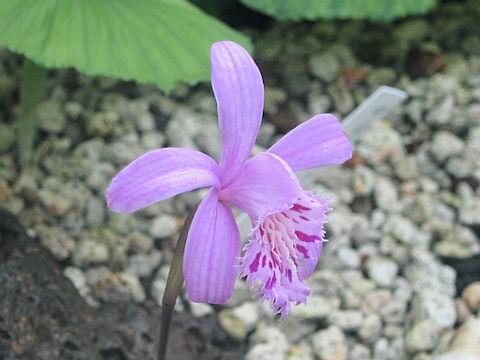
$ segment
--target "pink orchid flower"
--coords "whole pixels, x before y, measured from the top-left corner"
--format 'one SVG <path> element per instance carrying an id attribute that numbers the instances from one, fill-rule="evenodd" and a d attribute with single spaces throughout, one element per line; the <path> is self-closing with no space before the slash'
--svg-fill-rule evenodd
<path id="1" fill-rule="evenodd" d="M 237 276 L 244 277 L 258 296 L 268 299 L 272 308 L 283 317 L 287 315 L 292 303 L 305 303 L 311 289 L 303 282 L 314 272 L 322 249 L 326 214 L 329 210 L 326 199 L 303 190 L 295 174 L 302 170 L 342 163 L 351 157 L 352 148 L 338 120 L 331 114 L 318 115 L 292 130 L 267 151 L 248 160 L 261 123 L 264 100 L 264 88 L 261 75 L 255 63 L 246 50 L 239 45 L 228 40 L 211 45 L 211 80 L 217 104 L 221 139 L 221 155 L 219 163 L 204 153 L 184 148 L 164 148 L 151 151 L 135 160 L 115 176 L 106 192 L 107 201 L 111 209 L 117 212 L 129 213 L 180 193 L 203 187 L 212 187 L 200 204 L 191 224 L 186 244 L 183 269 L 188 297 L 194 302 L 225 303 L 231 296 Z M 229 206 L 235 206 L 249 215 L 254 229 L 241 257 L 241 241 L 237 224 Z"/>

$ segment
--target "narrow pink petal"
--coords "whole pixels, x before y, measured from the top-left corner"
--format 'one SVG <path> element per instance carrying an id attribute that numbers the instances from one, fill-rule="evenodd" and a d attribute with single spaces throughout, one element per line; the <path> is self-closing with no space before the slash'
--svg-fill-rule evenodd
<path id="1" fill-rule="evenodd" d="M 320 256 L 322 252 L 323 245 L 323 241 L 316 241 L 308 244 L 304 244 L 305 253 L 300 253 L 300 259 L 297 268 L 299 279 L 304 280 L 311 276 L 315 270 L 317 266 Z M 308 257 L 304 256 L 308 253 Z"/>
<path id="2" fill-rule="evenodd" d="M 302 190 L 300 185 L 296 176 L 287 164 L 276 155 L 268 153 L 261 153 L 248 161 L 244 167 L 231 184 L 221 190 L 221 200 L 238 208 L 249 214 L 253 219 L 260 219 L 273 212 L 285 210 L 292 206 L 295 201 Z"/>
<path id="3" fill-rule="evenodd" d="M 340 164 L 352 157 L 352 147 L 337 118 L 331 114 L 320 114 L 298 126 L 288 133 L 267 151 L 277 155 L 286 161 L 295 172 L 323 166 Z"/>
<path id="4" fill-rule="evenodd" d="M 185 250 L 183 269 L 188 297 L 195 302 L 205 302 L 217 304 L 224 304 L 231 296 L 237 275 L 234 262 L 240 253 L 240 235 L 232 212 L 230 208 L 218 201 L 218 190 L 212 188 L 200 205 L 190 227 Z"/>
<path id="5" fill-rule="evenodd" d="M 238 44 L 230 41 L 221 41 L 213 44 L 211 48 L 211 78 L 213 90 L 216 97 L 221 139 L 221 153 L 220 166 L 223 170 L 222 182 L 226 184 L 237 174 L 248 157 L 254 144 L 262 118 L 264 99 L 264 90 L 262 77 L 256 64 L 246 50 Z"/>
<path id="6" fill-rule="evenodd" d="M 210 157 L 200 152 L 192 150 L 179 148 L 164 148 L 151 151 L 136 159 L 114 177 L 106 192 L 106 197 L 109 206 L 113 211 L 127 213 L 132 212 L 177 194 L 199 188 L 212 186 L 219 187 L 219 169 L 217 163 Z"/>
<path id="7" fill-rule="evenodd" d="M 326 213 L 332 210 L 328 207 L 328 200 L 320 196 L 316 196 L 311 193 L 305 191 L 298 199 L 294 206 L 289 211 L 285 212 L 292 221 L 295 229 L 295 234 L 298 239 L 297 248 L 298 252 L 297 265 L 298 276 L 302 280 L 308 278 L 315 270 L 322 251 L 325 233 L 324 229 L 324 225 L 327 221 Z"/>

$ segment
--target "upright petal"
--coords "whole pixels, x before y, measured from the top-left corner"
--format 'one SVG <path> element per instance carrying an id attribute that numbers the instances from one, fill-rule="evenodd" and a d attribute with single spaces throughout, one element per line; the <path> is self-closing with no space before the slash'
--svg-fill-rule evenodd
<path id="1" fill-rule="evenodd" d="M 285 210 L 291 207 L 302 190 L 300 185 L 296 176 L 287 164 L 276 155 L 268 153 L 261 153 L 248 161 L 235 179 L 226 188 L 222 188 L 220 196 L 221 200 L 242 210 L 250 215 L 253 219 L 260 219 L 274 212 Z"/>
<path id="2" fill-rule="evenodd" d="M 164 148 L 151 151 L 136 159 L 114 177 L 106 192 L 106 196 L 109 207 L 114 211 L 127 213 L 132 212 L 177 194 L 199 188 L 212 186 L 219 187 L 219 169 L 215 160 L 200 152 L 192 150 L 179 148 Z"/>
<path id="3" fill-rule="evenodd" d="M 195 302 L 205 302 L 217 304 L 225 303 L 231 296 L 236 278 L 235 261 L 240 253 L 240 235 L 232 212 L 230 208 L 218 201 L 218 190 L 212 188 L 200 205 L 191 224 L 186 244 L 183 267 L 184 275 L 188 297 Z"/>
<path id="4" fill-rule="evenodd" d="M 262 77 L 254 61 L 245 49 L 236 43 L 229 41 L 221 41 L 213 44 L 211 48 L 211 77 L 213 89 L 217 103 L 221 141 L 221 154 L 220 165 L 224 174 L 222 178 L 223 183 L 227 184 L 239 171 L 248 157 L 254 144 L 262 118 L 264 99 L 264 90 Z"/>
<path id="5" fill-rule="evenodd" d="M 337 118 L 331 114 L 320 114 L 293 129 L 267 151 L 277 155 L 286 161 L 295 172 L 313 168 L 331 165 L 340 164 L 352 157 L 352 147 Z"/>

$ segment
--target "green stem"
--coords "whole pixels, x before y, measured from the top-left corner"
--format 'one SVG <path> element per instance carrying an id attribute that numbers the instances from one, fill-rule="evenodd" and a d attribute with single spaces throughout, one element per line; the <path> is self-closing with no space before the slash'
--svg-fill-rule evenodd
<path id="1" fill-rule="evenodd" d="M 170 269 L 162 302 L 160 334 L 157 357 L 157 360 L 164 360 L 166 355 L 169 331 L 175 303 L 184 281 L 183 272 L 183 261 L 186 239 L 194 216 L 198 207 L 198 205 L 191 210 L 186 219 L 179 237 Z"/>
<path id="2" fill-rule="evenodd" d="M 35 111 L 38 104 L 44 95 L 46 80 L 47 69 L 25 58 L 23 70 L 23 77 L 20 92 L 20 114 L 18 126 L 18 153 L 20 165 L 23 167 L 29 164 L 31 160 L 33 144 L 35 136 L 37 115 Z"/>

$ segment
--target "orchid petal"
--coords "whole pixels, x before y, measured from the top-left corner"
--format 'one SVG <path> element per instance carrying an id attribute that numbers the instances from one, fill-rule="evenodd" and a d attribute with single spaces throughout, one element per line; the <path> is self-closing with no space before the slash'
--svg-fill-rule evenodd
<path id="1" fill-rule="evenodd" d="M 337 118 L 331 114 L 320 114 L 293 129 L 269 149 L 268 152 L 273 153 L 285 160 L 295 172 L 313 168 L 331 165 L 340 164 L 352 157 L 352 147 Z"/>
<path id="2" fill-rule="evenodd" d="M 241 171 L 228 187 L 221 189 L 221 200 L 244 211 L 256 220 L 260 219 L 274 212 L 286 210 L 291 207 L 301 191 L 301 187 L 296 176 L 287 164 L 282 159 L 275 155 L 270 153 L 261 153 L 248 161 Z"/>
<path id="3" fill-rule="evenodd" d="M 235 267 L 235 259 L 240 255 L 240 235 L 232 212 L 230 208 L 218 201 L 218 189 L 211 189 L 198 208 L 190 228 L 185 249 L 183 270 L 188 297 L 195 302 L 205 302 L 217 304 L 225 303 L 231 296 L 237 275 Z"/>
<path id="4" fill-rule="evenodd" d="M 317 266 L 320 256 L 322 252 L 323 245 L 323 241 L 317 241 L 311 243 L 305 244 L 304 247 L 306 249 L 306 253 L 308 253 L 308 258 L 302 253 L 300 253 L 300 258 L 298 266 L 297 264 L 297 269 L 298 275 L 301 280 L 304 280 L 311 276 L 315 270 Z"/>
<path id="5" fill-rule="evenodd" d="M 239 45 L 230 41 L 222 41 L 211 45 L 211 74 L 212 85 L 217 104 L 221 141 L 221 153 L 220 166 L 223 170 L 222 180 L 225 185 L 237 174 L 248 157 L 255 142 L 262 118 L 264 99 L 264 90 L 262 77 L 256 64 L 246 50 Z"/>
<path id="6" fill-rule="evenodd" d="M 179 148 L 164 148 L 151 151 L 136 159 L 114 177 L 106 192 L 106 196 L 109 207 L 114 211 L 127 213 L 132 212 L 177 194 L 199 188 L 212 186 L 219 187 L 219 169 L 217 163 L 210 157 L 200 152 L 192 150 Z"/>

